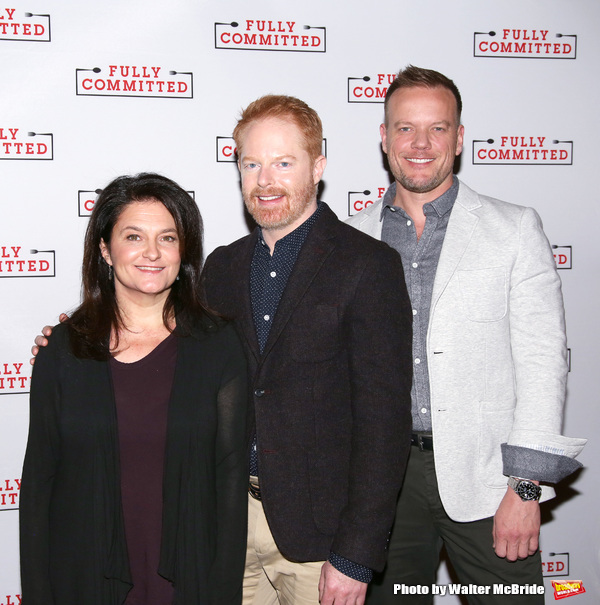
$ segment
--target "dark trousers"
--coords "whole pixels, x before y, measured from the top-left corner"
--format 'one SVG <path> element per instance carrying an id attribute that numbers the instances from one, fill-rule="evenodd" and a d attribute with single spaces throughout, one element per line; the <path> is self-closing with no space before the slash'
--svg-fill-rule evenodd
<path id="1" fill-rule="evenodd" d="M 446 551 L 462 587 L 477 586 L 472 591 L 489 589 L 487 594 L 471 594 L 467 596 L 469 604 L 492 605 L 544 605 L 544 595 L 494 594 L 494 585 L 526 585 L 543 586 L 541 559 L 539 551 L 526 559 L 511 562 L 496 556 L 492 546 L 493 517 L 467 523 L 460 523 L 451 520 L 445 512 L 439 496 L 434 466 L 433 452 L 420 450 L 412 446 L 407 471 L 397 507 L 397 515 L 390 539 L 388 563 L 383 573 L 377 574 L 370 585 L 366 605 L 397 605 L 401 603 L 433 604 L 432 585 L 436 584 L 436 577 L 442 545 L 446 546 Z M 402 588 L 393 589 L 395 584 L 407 587 L 423 586 L 429 588 L 429 594 L 402 594 Z"/>

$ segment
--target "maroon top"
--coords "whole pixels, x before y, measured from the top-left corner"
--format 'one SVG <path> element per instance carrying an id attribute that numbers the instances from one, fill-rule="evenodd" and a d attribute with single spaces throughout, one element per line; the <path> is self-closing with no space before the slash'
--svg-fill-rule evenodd
<path id="1" fill-rule="evenodd" d="M 110 362 L 117 413 L 121 478 L 122 503 L 129 560 L 133 586 L 127 597 L 126 605 L 172 605 L 174 592 L 172 584 L 157 574 L 159 561 L 162 527 L 164 453 L 166 444 L 168 407 L 175 369 L 177 350 L 177 339 L 172 333 L 143 359 L 132 363 L 123 363 L 113 358 Z"/>

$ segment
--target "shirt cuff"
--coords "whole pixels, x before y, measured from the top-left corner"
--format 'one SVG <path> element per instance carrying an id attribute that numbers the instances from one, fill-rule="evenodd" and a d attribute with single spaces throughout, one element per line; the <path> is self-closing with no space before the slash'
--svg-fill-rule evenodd
<path id="1" fill-rule="evenodd" d="M 501 445 L 503 462 L 503 475 L 512 476 L 553 484 L 558 482 L 578 469 L 582 467 L 581 463 L 566 455 L 555 454 L 520 446 L 510 445 L 505 443 Z"/>
<path id="2" fill-rule="evenodd" d="M 343 574 L 355 580 L 365 583 L 369 583 L 372 579 L 373 575 L 373 571 L 369 568 L 349 560 L 331 551 L 328 560 L 333 567 Z"/>

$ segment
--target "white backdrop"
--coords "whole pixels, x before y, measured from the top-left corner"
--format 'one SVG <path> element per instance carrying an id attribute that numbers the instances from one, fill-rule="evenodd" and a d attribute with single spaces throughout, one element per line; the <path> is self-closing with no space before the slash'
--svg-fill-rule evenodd
<path id="1" fill-rule="evenodd" d="M 395 71 L 409 63 L 439 70 L 455 80 L 464 99 L 465 147 L 458 176 L 480 192 L 538 209 L 556 253 L 565 295 L 571 364 L 565 424 L 566 435 L 593 438 L 599 418 L 596 344 L 600 337 L 596 308 L 599 294 L 597 239 L 598 203 L 594 185 L 598 174 L 597 125 L 600 3 L 595 0 L 431 0 L 419 3 L 402 0 L 348 0 L 338 3 L 309 0 L 297 3 L 181 0 L 20 0 L 0 5 L 0 298 L 0 605 L 19 604 L 18 541 L 18 490 L 27 429 L 30 345 L 42 326 L 78 304 L 82 237 L 97 190 L 117 175 L 148 171 L 162 172 L 193 192 L 205 220 L 206 252 L 248 233 L 230 136 L 240 109 L 264 93 L 298 95 L 316 109 L 323 119 L 328 160 L 322 197 L 343 218 L 374 201 L 390 182 L 381 154 L 378 132 L 386 86 Z M 586 591 L 576 602 L 597 604 L 600 593 L 598 499 L 598 441 L 591 439 L 581 457 L 587 469 L 559 487 L 559 499 L 545 506 L 541 543 L 546 579 L 546 603 L 555 602 L 551 581 L 581 580 Z M 442 568 L 438 583 L 448 584 L 447 569 Z M 436 599 L 445 604 L 457 603 L 455 596 Z"/>

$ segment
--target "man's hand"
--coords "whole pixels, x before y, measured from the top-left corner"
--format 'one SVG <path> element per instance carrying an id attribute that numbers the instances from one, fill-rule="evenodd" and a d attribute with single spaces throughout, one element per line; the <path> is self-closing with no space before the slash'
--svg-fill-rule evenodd
<path id="1" fill-rule="evenodd" d="M 321 605 L 363 605 L 364 603 L 368 584 L 350 578 L 339 571 L 328 562 L 325 562 L 322 567 L 321 575 L 319 583 L 319 597 Z"/>
<path id="2" fill-rule="evenodd" d="M 32 347 L 31 352 L 33 356 L 30 360 L 30 364 L 34 365 L 36 357 L 39 351 L 39 347 L 43 347 L 47 346 L 48 342 L 47 337 L 51 336 L 52 330 L 52 326 L 46 325 L 42 330 L 42 335 L 37 335 L 34 341 L 35 345 Z M 68 315 L 62 313 L 59 317 L 59 322 L 64 322 L 68 319 Z"/>
<path id="3" fill-rule="evenodd" d="M 540 521 L 540 510 L 538 501 L 523 501 L 511 488 L 507 488 L 507 492 L 502 500 L 494 517 L 493 534 L 493 544 L 496 554 L 500 557 L 513 561 L 523 559 L 537 551 L 539 543 Z"/>

